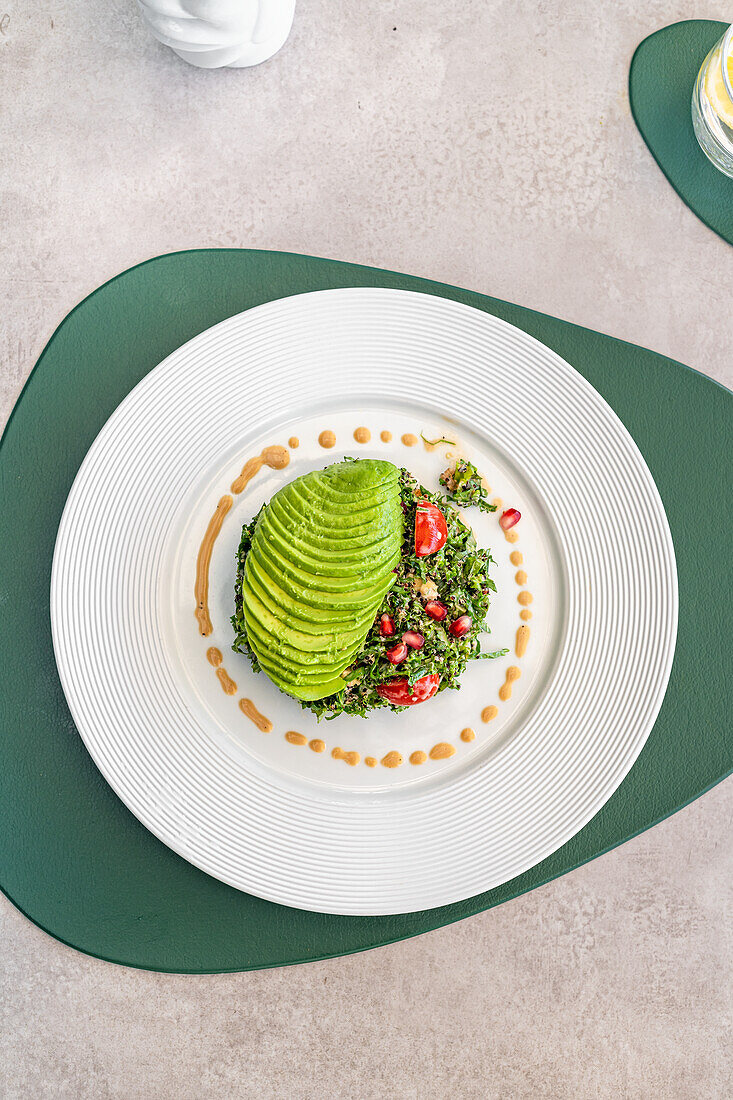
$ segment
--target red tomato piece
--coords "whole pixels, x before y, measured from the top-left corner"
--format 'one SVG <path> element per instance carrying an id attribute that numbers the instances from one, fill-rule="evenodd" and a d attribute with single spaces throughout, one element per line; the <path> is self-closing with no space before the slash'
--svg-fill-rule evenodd
<path id="1" fill-rule="evenodd" d="M 389 703 L 394 706 L 412 706 L 430 699 L 438 690 L 440 679 L 439 674 L 428 674 L 415 682 L 410 691 L 406 677 L 402 677 L 388 681 L 377 688 L 378 694 Z"/>
<path id="2" fill-rule="evenodd" d="M 421 500 L 417 503 L 415 525 L 415 554 L 419 557 L 427 556 L 437 552 L 445 545 L 447 538 L 447 525 L 444 515 L 437 506 L 426 500 Z"/>

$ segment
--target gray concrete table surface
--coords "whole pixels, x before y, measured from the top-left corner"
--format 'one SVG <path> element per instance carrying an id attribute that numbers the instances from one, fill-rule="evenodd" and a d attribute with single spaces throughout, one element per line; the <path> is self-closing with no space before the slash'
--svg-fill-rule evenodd
<path id="1" fill-rule="evenodd" d="M 155 254 L 194 246 L 248 246 L 299 251 L 400 270 L 483 291 L 658 350 L 730 385 L 732 251 L 681 203 L 657 168 L 633 125 L 627 98 L 628 65 L 637 42 L 658 27 L 688 17 L 726 18 L 723 2 L 559 0 L 469 0 L 441 5 L 423 0 L 299 0 L 292 37 L 278 57 L 255 70 L 206 72 L 189 68 L 146 35 L 132 0 L 0 0 L 1 399 L 4 418 L 53 329 L 81 298 L 122 269 Z M 242 975 L 183 977 L 131 971 L 82 956 L 47 937 L 2 899 L 0 1077 L 1 1097 L 592 1097 L 730 1097 L 733 1074 L 732 785 L 729 781 L 657 828 L 588 866 L 495 910 L 405 943 L 327 963 Z"/>

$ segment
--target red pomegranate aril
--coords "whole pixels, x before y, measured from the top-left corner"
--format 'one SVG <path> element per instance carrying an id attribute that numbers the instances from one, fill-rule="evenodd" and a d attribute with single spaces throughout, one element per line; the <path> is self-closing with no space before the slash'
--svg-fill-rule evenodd
<path id="1" fill-rule="evenodd" d="M 401 642 L 393 647 L 385 651 L 385 655 L 390 662 L 395 665 L 403 662 L 408 657 L 408 646 Z"/>
<path id="2" fill-rule="evenodd" d="M 448 611 L 446 606 L 438 600 L 430 600 L 425 605 L 425 611 L 431 618 L 437 621 L 442 621 L 447 617 Z"/>
<path id="3" fill-rule="evenodd" d="M 413 631 L 408 631 L 402 634 L 402 641 L 411 648 L 417 650 L 421 649 L 424 645 L 424 637 L 420 633 Z"/>
<path id="4" fill-rule="evenodd" d="M 505 532 L 518 523 L 521 518 L 521 514 L 516 508 L 510 508 L 503 512 L 499 520 L 500 525 Z"/>
<path id="5" fill-rule="evenodd" d="M 461 637 L 468 633 L 472 626 L 472 619 L 470 615 L 465 614 L 460 616 L 449 625 L 449 632 L 455 637 Z"/>
<path id="6" fill-rule="evenodd" d="M 383 614 L 380 618 L 380 624 L 379 628 L 381 636 L 385 637 L 394 635 L 396 630 L 394 620 L 387 614 Z"/>

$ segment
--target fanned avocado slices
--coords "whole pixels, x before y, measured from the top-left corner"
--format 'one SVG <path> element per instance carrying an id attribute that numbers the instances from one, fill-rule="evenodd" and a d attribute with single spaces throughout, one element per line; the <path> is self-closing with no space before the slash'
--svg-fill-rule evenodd
<path id="1" fill-rule="evenodd" d="M 393 584 L 402 544 L 403 520 L 397 467 L 386 461 L 365 459 L 340 462 L 300 477 L 279 490 L 258 517 L 244 569 L 241 604 L 235 617 L 263 671 L 284 691 L 300 700 L 316 700 L 333 695 L 346 687 L 342 675 L 361 648 L 384 597 Z"/>

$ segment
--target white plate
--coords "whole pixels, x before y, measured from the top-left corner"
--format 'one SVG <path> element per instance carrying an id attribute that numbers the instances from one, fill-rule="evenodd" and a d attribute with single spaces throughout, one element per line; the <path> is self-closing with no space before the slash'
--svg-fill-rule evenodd
<path id="1" fill-rule="evenodd" d="M 348 914 L 387 914 L 440 906 L 481 892 L 518 875 L 562 845 L 597 812 L 631 767 L 653 725 L 667 684 L 676 635 L 677 593 L 673 547 L 661 501 L 645 463 L 619 419 L 585 380 L 554 353 L 518 329 L 480 311 L 436 297 L 383 289 L 357 288 L 309 294 L 269 303 L 213 327 L 168 357 L 123 401 L 95 441 L 75 481 L 60 526 L 52 570 L 51 613 L 57 664 L 73 717 L 97 765 L 120 797 L 152 832 L 195 865 L 240 889 L 292 906 Z M 510 647 L 507 658 L 470 664 L 460 688 L 411 711 L 318 723 L 230 649 L 234 554 L 243 524 L 284 481 L 347 455 L 385 456 L 435 488 L 448 451 L 460 450 L 477 464 L 499 497 L 522 512 L 516 545 L 506 541 L 495 516 L 466 512 L 481 544 L 492 546 L 497 586 L 485 648 Z M 198 635 L 193 596 L 196 553 L 211 515 L 246 459 L 295 435 L 301 440 L 286 470 L 264 469 L 236 499 L 215 545 L 211 566 L 212 637 Z M 532 591 L 530 643 L 521 661 L 513 653 L 523 591 Z M 238 690 L 226 696 L 205 653 L 214 644 Z M 272 721 L 272 732 L 260 732 L 236 705 L 246 695 Z M 404 433 L 455 440 L 432 451 L 402 443 Z M 509 701 L 500 701 L 499 690 L 511 665 L 522 670 Z M 286 740 L 288 730 L 327 743 L 321 754 Z M 454 754 L 413 765 L 410 756 L 449 744 Z M 511 551 L 520 550 L 528 580 L 518 584 Z M 324 428 L 336 433 L 336 447 L 325 451 L 317 441 Z M 353 766 L 331 755 L 336 747 L 360 755 Z M 371 429 L 369 444 L 353 441 L 358 425 Z M 396 750 L 403 759 L 399 768 L 380 763 Z M 488 704 L 499 709 L 490 723 L 480 717 Z M 459 737 L 466 726 L 477 734 L 469 743 Z"/>

